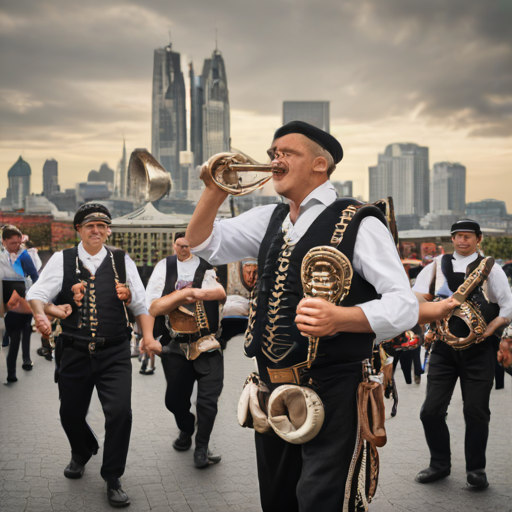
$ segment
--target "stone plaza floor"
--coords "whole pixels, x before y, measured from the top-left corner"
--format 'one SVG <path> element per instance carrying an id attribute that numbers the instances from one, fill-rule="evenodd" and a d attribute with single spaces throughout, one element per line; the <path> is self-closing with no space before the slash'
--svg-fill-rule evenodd
<path id="1" fill-rule="evenodd" d="M 244 379 L 253 369 L 253 362 L 243 356 L 241 336 L 229 341 L 225 356 L 225 382 L 219 405 L 219 411 L 210 446 L 223 457 L 219 464 L 200 471 L 193 466 L 193 450 L 178 453 L 171 446 L 178 433 L 172 414 L 164 406 L 165 379 L 159 360 L 154 376 L 139 375 L 140 362 L 133 358 L 133 426 L 127 466 L 122 483 L 131 500 L 130 510 L 140 512 L 260 511 L 253 432 L 238 426 L 236 410 Z M 87 512 L 112 510 L 106 499 L 105 485 L 100 476 L 102 450 L 88 462 L 83 479 L 67 480 L 62 473 L 70 458 L 69 446 L 59 421 L 58 389 L 53 380 L 53 364 L 36 354 L 40 338 L 35 333 L 32 338 L 33 371 L 28 372 L 21 370 L 21 353 L 18 359 L 18 383 L 6 384 L 5 347 L 0 354 L 0 512 L 81 511 Z M 512 379 L 506 375 L 505 390 L 493 391 L 491 397 L 492 420 L 487 453 L 487 470 L 490 486 L 485 492 L 472 491 L 466 488 L 464 453 L 464 423 L 460 390 L 456 388 L 448 416 L 452 442 L 452 474 L 442 481 L 427 485 L 415 484 L 414 477 L 418 471 L 428 466 L 428 454 L 419 414 L 425 391 L 426 376 L 419 385 L 406 385 L 399 368 L 397 374 L 400 400 L 397 417 L 390 418 L 391 401 L 386 400 L 388 444 L 380 449 L 381 471 L 378 491 L 369 511 L 378 512 L 422 512 L 451 511 L 476 512 L 512 512 Z M 97 399 L 93 405 L 91 422 L 97 430 L 101 431 L 101 413 Z"/>

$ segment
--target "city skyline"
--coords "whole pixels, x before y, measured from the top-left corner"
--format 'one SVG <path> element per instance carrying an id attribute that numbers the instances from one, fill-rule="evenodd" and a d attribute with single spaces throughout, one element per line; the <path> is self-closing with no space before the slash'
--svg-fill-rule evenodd
<path id="1" fill-rule="evenodd" d="M 375 155 L 392 142 L 411 142 L 430 148 L 430 162 L 462 161 L 467 169 L 467 202 L 491 198 L 506 200 L 512 209 L 507 190 L 511 184 L 512 138 L 511 102 L 512 72 L 509 65 L 512 43 L 507 35 L 512 7 L 502 2 L 455 1 L 450 3 L 412 4 L 403 0 L 368 1 L 364 5 L 327 1 L 315 6 L 300 0 L 292 6 L 267 2 L 234 11 L 226 1 L 169 7 L 157 1 L 127 4 L 116 1 L 87 4 L 44 0 L 34 6 L 22 1 L 5 3 L 0 9 L 0 56 L 4 72 L 0 80 L 0 188 L 7 190 L 7 172 L 20 155 L 32 166 L 32 191 L 42 192 L 42 167 L 47 158 L 58 160 L 61 189 L 68 188 L 105 160 L 116 169 L 124 133 L 129 152 L 137 147 L 151 148 L 151 86 L 153 49 L 166 44 L 170 26 L 174 45 L 182 54 L 181 70 L 192 60 L 198 70 L 199 58 L 213 52 L 216 17 L 220 48 L 229 68 L 232 145 L 263 162 L 274 130 L 280 126 L 282 101 L 331 101 L 331 133 L 341 141 L 346 154 L 332 178 L 339 181 L 353 180 L 355 194 L 368 198 L 368 167 L 375 164 Z M 275 34 L 269 41 L 261 37 L 262 25 Z"/>

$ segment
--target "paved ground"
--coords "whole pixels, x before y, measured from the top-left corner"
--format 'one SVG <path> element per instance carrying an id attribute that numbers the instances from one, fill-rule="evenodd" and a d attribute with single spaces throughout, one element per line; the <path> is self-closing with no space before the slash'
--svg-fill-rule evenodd
<path id="1" fill-rule="evenodd" d="M 134 419 L 129 457 L 123 484 L 131 499 L 131 511 L 210 511 L 260 511 L 255 465 L 255 455 L 252 431 L 238 427 L 236 416 L 236 407 L 244 378 L 252 369 L 252 362 L 242 355 L 241 338 L 235 338 L 225 353 L 226 375 L 218 419 L 213 433 L 212 447 L 223 455 L 222 463 L 199 471 L 193 467 L 192 452 L 178 453 L 170 446 L 178 432 L 171 414 L 165 409 L 163 401 L 165 383 L 161 365 L 154 376 L 139 375 L 139 363 L 134 359 L 133 409 Z M 18 383 L 6 385 L 5 348 L 0 355 L 0 509 L 5 512 L 40 511 L 110 511 L 100 474 L 101 452 L 89 462 L 84 477 L 79 481 L 66 480 L 62 473 L 70 457 L 68 445 L 58 418 L 58 392 L 52 378 L 53 364 L 36 355 L 37 338 L 34 334 L 32 351 L 35 365 L 32 372 L 24 372 L 19 364 Z M 461 397 L 458 391 L 454 396 L 448 419 L 452 435 L 453 467 L 451 477 L 437 483 L 423 486 L 414 482 L 414 474 L 428 465 L 428 454 L 418 415 L 425 389 L 425 382 L 407 386 L 398 370 L 398 385 L 401 393 L 398 416 L 387 420 L 388 444 L 381 451 L 381 475 L 379 489 L 370 510 L 382 512 L 432 512 L 437 511 L 494 512 L 512 511 L 512 379 L 506 375 L 506 390 L 493 391 L 491 398 L 492 421 L 488 450 L 488 475 L 491 487 L 485 492 L 473 492 L 465 488 L 463 441 L 464 423 L 461 412 Z M 97 414 L 91 421 L 96 425 L 99 419 Z"/>

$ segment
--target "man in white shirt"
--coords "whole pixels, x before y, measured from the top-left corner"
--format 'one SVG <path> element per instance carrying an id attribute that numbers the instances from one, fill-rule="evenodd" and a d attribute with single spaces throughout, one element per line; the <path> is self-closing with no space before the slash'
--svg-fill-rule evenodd
<path id="1" fill-rule="evenodd" d="M 43 307 L 54 300 L 57 305 L 71 304 L 72 313 L 61 322 L 62 332 L 56 344 L 56 360 L 59 365 L 56 375 L 61 403 L 60 412 L 61 421 L 71 446 L 72 458 L 64 472 L 65 478 L 76 479 L 82 477 L 88 460 L 98 451 L 98 444 L 94 434 L 86 422 L 86 416 L 95 386 L 105 414 L 105 436 L 103 462 L 100 474 L 107 483 L 107 499 L 113 507 L 127 506 L 130 502 L 119 481 L 124 472 L 128 450 L 132 423 L 131 404 L 131 375 L 130 339 L 131 335 L 126 308 L 130 308 L 148 342 L 152 343 L 152 320 L 147 312 L 144 289 L 134 262 L 123 251 L 107 249 L 104 244 L 110 232 L 111 217 L 107 208 L 100 204 L 90 203 L 80 207 L 75 215 L 74 224 L 82 242 L 76 247 L 55 253 L 48 262 L 36 284 L 32 286 L 27 295 L 38 328 L 44 336 L 51 334 L 51 326 Z"/>
<path id="2" fill-rule="evenodd" d="M 362 377 L 362 361 L 371 357 L 373 342 L 390 338 L 415 325 L 418 317 L 418 304 L 412 292 L 384 218 L 378 209 L 347 198 L 339 200 L 329 178 L 344 153 L 336 138 L 306 123 L 294 121 L 277 130 L 269 152 L 276 192 L 288 199 L 288 204 L 262 206 L 232 219 L 215 221 L 216 212 L 227 195 L 212 182 L 206 164 L 200 174 L 206 186 L 187 230 L 187 236 L 195 252 L 214 264 L 226 263 L 248 257 L 258 258 L 258 280 L 256 301 L 251 307 L 245 346 L 246 355 L 257 358 L 260 378 L 273 390 L 286 381 L 280 380 L 282 368 L 293 384 L 307 384 L 314 387 L 324 404 L 325 418 L 322 430 L 313 440 L 301 445 L 289 444 L 280 438 L 256 433 L 257 460 L 262 507 L 265 512 L 280 510 L 295 511 L 342 510 L 344 505 L 354 507 L 366 492 L 359 485 L 358 468 L 351 467 L 357 433 L 356 392 Z M 349 260 L 354 271 L 352 286 L 341 307 L 319 298 L 304 298 L 300 274 L 302 259 L 310 248 L 334 243 Z M 300 333 L 320 338 L 317 357 L 309 371 L 304 368 L 308 350 L 308 339 Z M 349 223 L 343 236 L 340 218 Z M 298 377 L 292 372 L 301 367 Z"/>
<path id="3" fill-rule="evenodd" d="M 219 301 L 226 298 L 224 288 L 217 282 L 215 271 L 205 260 L 191 254 L 189 241 L 180 236 L 174 243 L 175 255 L 167 257 L 156 265 L 147 286 L 146 295 L 147 306 L 151 315 L 155 318 L 154 337 L 161 336 L 160 341 L 153 346 L 145 343 L 143 348 L 160 354 L 167 383 L 165 402 L 167 409 L 174 414 L 180 433 L 172 446 L 179 451 L 186 451 L 191 447 L 195 426 L 195 418 L 190 409 L 194 382 L 198 384 L 197 405 L 197 430 L 195 440 L 194 463 L 198 469 L 220 462 L 221 457 L 210 452 L 208 446 L 216 415 L 218 399 L 222 390 L 224 373 L 223 358 L 219 343 L 213 338 L 219 329 Z M 201 350 L 200 342 L 203 338 L 215 345 L 213 350 L 202 351 L 198 356 L 195 350 L 196 346 Z"/>
<path id="4" fill-rule="evenodd" d="M 459 377 L 464 400 L 464 414 L 466 426 L 465 445 L 467 483 L 471 488 L 486 489 L 488 485 L 485 469 L 486 463 L 485 454 L 490 422 L 489 400 L 493 382 L 496 361 L 495 332 L 507 325 L 512 317 L 512 296 L 506 275 L 500 266 L 495 263 L 488 277 L 486 287 L 488 303 L 481 290 L 476 290 L 473 294 L 488 325 L 484 334 L 485 340 L 464 350 L 457 350 L 439 340 L 435 343 L 430 357 L 426 396 L 420 415 L 431 454 L 430 465 L 416 476 L 416 481 L 427 484 L 450 475 L 450 438 L 445 418 L 455 384 Z M 480 226 L 473 220 L 465 219 L 453 224 L 451 231 L 455 253 L 439 256 L 418 275 L 413 291 L 429 301 L 436 297 L 446 298 L 451 296 L 483 259 L 477 249 L 482 237 Z"/>

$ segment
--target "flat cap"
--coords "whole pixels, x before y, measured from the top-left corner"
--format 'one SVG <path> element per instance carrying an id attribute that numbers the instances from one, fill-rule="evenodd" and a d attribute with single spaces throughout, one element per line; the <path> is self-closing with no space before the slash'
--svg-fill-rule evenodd
<path id="1" fill-rule="evenodd" d="M 477 237 L 482 235 L 481 229 L 479 224 L 475 221 L 470 219 L 463 219 L 458 221 L 451 226 L 451 233 L 452 235 L 458 232 L 471 232 L 476 233 Z"/>
<path id="2" fill-rule="evenodd" d="M 77 226 L 82 226 L 88 223 L 93 222 L 102 222 L 108 225 L 110 225 L 112 221 L 111 215 L 107 207 L 101 204 L 97 203 L 86 203 L 79 207 L 74 217 L 73 224 L 76 230 Z"/>
<path id="3" fill-rule="evenodd" d="M 335 137 L 324 131 L 308 123 L 301 121 L 291 121 L 277 130 L 274 135 L 274 140 L 275 140 L 289 134 L 296 133 L 302 134 L 318 144 L 331 154 L 336 164 L 342 160 L 343 156 L 343 150 L 341 145 Z"/>

